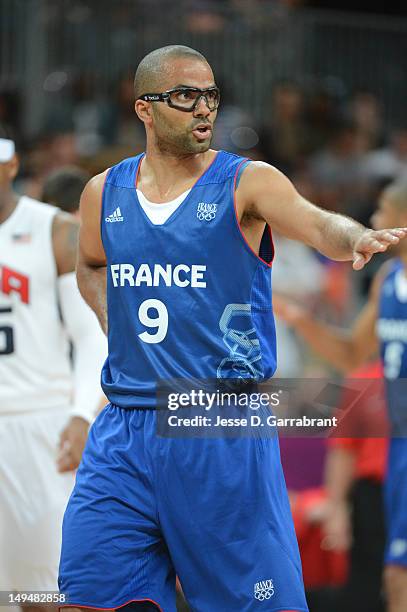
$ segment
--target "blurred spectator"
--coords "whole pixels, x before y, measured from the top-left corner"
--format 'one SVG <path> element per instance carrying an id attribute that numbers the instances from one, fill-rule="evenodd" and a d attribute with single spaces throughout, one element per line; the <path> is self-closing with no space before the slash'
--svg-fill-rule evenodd
<path id="1" fill-rule="evenodd" d="M 9 125 L 2 122 L 0 122 L 0 138 L 14 141 L 14 134 L 12 129 Z"/>
<path id="2" fill-rule="evenodd" d="M 74 84 L 73 89 L 73 107 L 72 114 L 73 128 L 76 138 L 76 146 L 78 153 L 82 156 L 90 156 L 95 154 L 106 144 L 111 144 L 113 137 L 110 118 L 111 110 L 111 104 L 101 95 L 96 93 L 98 89 L 95 77 L 92 73 L 87 72 L 79 75 Z"/>
<path id="3" fill-rule="evenodd" d="M 367 181 L 377 182 L 381 180 L 390 178 L 395 179 L 403 175 L 407 175 L 407 125 L 394 128 L 391 133 L 389 143 L 385 146 L 369 153 L 365 159 L 364 168 L 365 177 Z"/>
<path id="4" fill-rule="evenodd" d="M 293 299 L 307 305 L 312 311 L 317 304 L 321 305 L 322 296 L 326 295 L 327 269 L 325 262 L 314 250 L 301 243 L 280 236 L 277 232 L 273 232 L 273 240 L 276 253 L 273 264 L 273 274 L 272 281 L 274 295 L 282 295 L 289 299 Z M 283 377 L 299 377 L 304 376 L 307 366 L 307 356 L 308 352 L 299 338 L 289 327 L 276 318 L 277 343 L 279 348 L 276 376 Z M 303 171 L 292 175 L 293 183 L 300 193 L 311 201 L 315 201 L 315 188 L 307 172 Z"/>
<path id="5" fill-rule="evenodd" d="M 345 111 L 355 126 L 360 151 L 367 151 L 378 147 L 384 142 L 384 130 L 381 105 L 377 97 L 372 93 L 362 90 L 354 93 L 348 103 Z"/>
<path id="6" fill-rule="evenodd" d="M 39 126 L 39 133 L 50 135 L 56 133 L 72 132 L 74 130 L 73 115 L 74 103 L 72 93 L 70 87 L 70 78 L 66 71 L 59 70 L 51 72 L 47 75 L 42 85 L 43 88 L 46 93 L 43 118 L 41 126 Z"/>
<path id="7" fill-rule="evenodd" d="M 116 93 L 115 100 L 112 111 L 112 125 L 113 143 L 117 146 L 128 148 L 129 154 L 133 155 L 142 150 L 145 140 L 142 124 L 135 113 L 134 106 L 135 97 L 134 90 L 134 73 L 127 73 L 120 78 L 115 89 Z"/>
<path id="8" fill-rule="evenodd" d="M 363 174 L 365 158 L 358 148 L 357 132 L 355 124 L 339 119 L 326 146 L 321 150 L 313 154 L 309 161 L 309 170 L 319 192 L 318 202 L 322 202 L 324 206 L 332 210 L 355 216 L 355 212 L 360 206 L 363 184 Z"/>
<path id="9" fill-rule="evenodd" d="M 386 466 L 388 425 L 382 381 L 383 372 L 380 361 L 359 368 L 348 379 L 358 379 L 359 386 L 365 390 L 355 405 L 345 389 L 339 411 L 343 416 L 334 437 L 329 439 L 326 466 L 326 486 L 328 502 L 324 528 L 327 546 L 334 550 L 350 550 L 349 576 L 341 597 L 341 610 L 352 612 L 367 610 L 371 612 L 385 612 L 381 589 L 385 540 L 384 515 L 382 501 L 382 487 Z M 368 379 L 378 379 L 374 383 Z"/>
<path id="10" fill-rule="evenodd" d="M 292 173 L 301 162 L 307 149 L 308 135 L 308 129 L 305 121 L 304 96 L 300 87 L 294 81 L 283 81 L 274 85 L 269 107 L 265 112 L 265 121 L 261 135 L 262 146 L 266 153 L 267 161 L 275 165 L 284 172 Z"/>
<path id="11" fill-rule="evenodd" d="M 80 168 L 75 166 L 63 166 L 49 174 L 45 179 L 41 196 L 41 201 L 57 206 L 66 212 L 76 215 L 78 214 L 79 203 L 82 192 L 85 187 L 87 182 L 91 178 L 89 174 Z"/>
<path id="12" fill-rule="evenodd" d="M 311 307 L 318 300 L 323 289 L 324 277 L 324 267 L 315 255 L 312 249 L 301 243 L 293 241 L 279 235 L 274 232 L 273 239 L 276 252 L 276 257 L 273 263 L 273 291 L 288 298 L 294 299 Z M 288 326 L 276 319 L 276 326 L 277 342 L 279 349 L 278 367 L 276 373 L 277 377 L 301 377 L 304 373 L 305 364 L 303 344 Z M 301 267 L 297 263 L 301 261 Z"/>
<path id="13" fill-rule="evenodd" d="M 21 127 L 20 104 L 20 97 L 18 91 L 2 91 L 0 94 L 0 123 L 4 129 L 7 129 L 10 134 L 13 134 L 13 139 L 18 142 L 21 138 L 20 131 Z"/>
<path id="14" fill-rule="evenodd" d="M 223 0 L 191 0 L 186 2 L 185 11 L 185 24 L 188 31 L 195 33 L 204 33 L 211 34 L 219 32 L 224 28 L 226 18 L 222 12 L 222 9 L 227 8 L 228 3 Z"/>
<path id="15" fill-rule="evenodd" d="M 342 113 L 343 91 L 344 87 L 342 83 L 331 79 L 326 78 L 322 80 L 311 78 L 307 84 L 306 89 L 307 96 L 306 113 L 306 122 L 308 127 L 307 142 L 307 153 L 310 154 L 326 146 L 332 135 L 335 130 L 338 120 Z"/>
<path id="16" fill-rule="evenodd" d="M 60 166 L 77 163 L 79 159 L 79 153 L 77 148 L 77 144 L 74 132 L 65 132 L 63 133 L 56 133 L 50 138 L 48 146 L 48 163 L 49 167 L 54 167 L 56 168 Z"/>
<path id="17" fill-rule="evenodd" d="M 327 503 L 325 491 L 321 488 L 310 488 L 290 497 L 292 513 L 302 561 L 304 584 L 310 612 L 344 612 L 338 600 L 339 591 L 346 579 L 348 564 L 347 554 L 343 551 L 329 549 L 324 544 L 323 520 L 326 514 Z M 361 607 L 360 611 L 366 609 Z"/>
<path id="18" fill-rule="evenodd" d="M 17 188 L 20 192 L 39 200 L 41 195 L 45 178 L 51 172 L 63 166 L 75 166 L 80 165 L 80 158 L 76 146 L 76 138 L 74 132 L 65 132 L 49 135 L 45 135 L 37 139 L 33 142 L 30 150 L 26 153 L 21 175 L 17 182 Z"/>

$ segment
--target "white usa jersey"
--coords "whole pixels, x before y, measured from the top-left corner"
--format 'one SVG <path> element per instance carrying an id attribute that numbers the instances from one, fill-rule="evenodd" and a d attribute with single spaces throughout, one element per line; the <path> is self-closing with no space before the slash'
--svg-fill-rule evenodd
<path id="1" fill-rule="evenodd" d="M 16 209 L 0 226 L 0 415 L 53 408 L 66 407 L 70 404 L 72 395 L 72 380 L 68 338 L 62 323 L 58 305 L 57 290 L 57 273 L 52 244 L 52 226 L 54 217 L 58 209 L 24 196 L 19 199 Z"/>

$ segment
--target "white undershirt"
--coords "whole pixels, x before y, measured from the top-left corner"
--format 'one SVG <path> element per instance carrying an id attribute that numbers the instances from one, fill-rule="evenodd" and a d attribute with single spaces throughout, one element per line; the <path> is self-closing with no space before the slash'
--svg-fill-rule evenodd
<path id="1" fill-rule="evenodd" d="M 185 199 L 191 190 L 189 189 L 173 200 L 165 203 L 156 203 L 149 201 L 139 189 L 137 189 L 137 195 L 141 206 L 151 222 L 155 225 L 163 225 L 167 220 Z"/>

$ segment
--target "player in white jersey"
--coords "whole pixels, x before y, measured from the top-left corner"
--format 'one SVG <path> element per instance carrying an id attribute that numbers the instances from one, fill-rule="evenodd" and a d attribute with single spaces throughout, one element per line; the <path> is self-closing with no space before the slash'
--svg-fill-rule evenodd
<path id="1" fill-rule="evenodd" d="M 78 227 L 77 220 L 57 208 L 14 193 L 11 185 L 19 169 L 12 140 L 0 138 L 0 590 L 37 591 L 56 591 L 62 517 L 74 480 L 73 472 L 59 473 L 77 467 L 78 455 L 101 397 L 99 378 L 101 365 L 106 353 L 105 339 L 93 313 L 80 296 L 74 277 Z M 57 466 L 59 439 L 62 429 L 64 433 L 63 461 Z M 71 365 L 71 342 L 74 350 L 74 361 Z"/>

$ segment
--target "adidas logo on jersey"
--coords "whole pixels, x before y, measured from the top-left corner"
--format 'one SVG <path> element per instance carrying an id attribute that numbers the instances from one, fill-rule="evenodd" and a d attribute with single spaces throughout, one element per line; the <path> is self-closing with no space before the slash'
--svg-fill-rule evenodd
<path id="1" fill-rule="evenodd" d="M 121 213 L 120 207 L 117 207 L 115 211 L 110 215 L 105 218 L 105 221 L 108 222 L 112 223 L 117 222 L 123 222 L 123 217 Z"/>

